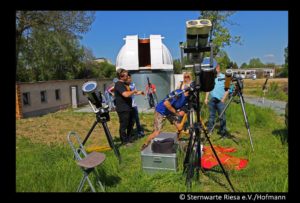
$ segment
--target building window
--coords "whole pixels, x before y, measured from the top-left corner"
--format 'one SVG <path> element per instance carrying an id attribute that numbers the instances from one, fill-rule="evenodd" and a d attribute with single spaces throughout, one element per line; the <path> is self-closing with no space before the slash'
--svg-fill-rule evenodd
<path id="1" fill-rule="evenodd" d="M 24 105 L 30 105 L 30 93 L 28 92 L 26 92 L 22 94 L 23 104 Z"/>
<path id="2" fill-rule="evenodd" d="M 40 92 L 41 98 L 41 102 L 43 103 L 47 101 L 46 92 L 45 90 Z"/>
<path id="3" fill-rule="evenodd" d="M 60 100 L 60 89 L 55 89 L 55 96 L 56 100 Z"/>

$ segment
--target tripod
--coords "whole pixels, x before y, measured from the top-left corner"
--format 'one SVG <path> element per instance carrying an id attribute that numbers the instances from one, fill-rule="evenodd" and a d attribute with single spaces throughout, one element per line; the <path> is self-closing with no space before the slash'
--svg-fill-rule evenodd
<path id="1" fill-rule="evenodd" d="M 267 91 L 267 81 L 268 83 L 269 76 L 267 76 L 262 88 L 262 94 L 261 94 L 262 100 L 263 105 L 264 103 L 265 95 Z M 262 95 L 263 94 L 263 97 Z"/>
<path id="2" fill-rule="evenodd" d="M 190 135 L 186 154 L 183 165 L 184 169 L 183 170 L 183 174 L 186 173 L 186 181 L 187 189 L 190 190 L 192 185 L 192 179 L 194 176 L 194 172 L 196 169 L 196 179 L 199 180 L 199 172 L 202 168 L 200 158 L 201 160 L 201 130 L 203 130 L 205 136 L 210 145 L 211 148 L 230 186 L 233 192 L 235 192 L 234 188 L 215 150 L 208 136 L 208 133 L 202 122 L 200 118 L 200 111 L 199 92 L 196 92 L 195 99 L 196 97 L 196 103 L 190 100 L 188 104 L 188 113 L 189 131 Z M 194 122 L 194 114 L 196 111 L 196 122 Z"/>
<path id="3" fill-rule="evenodd" d="M 83 145 L 84 145 L 90 136 L 92 132 L 98 123 L 101 123 L 105 132 L 106 137 L 110 146 L 113 150 L 116 157 L 118 158 L 119 162 L 120 164 L 121 162 L 121 157 L 120 153 L 118 149 L 115 145 L 112 138 L 110 131 L 107 125 L 107 123 L 110 119 L 108 108 L 108 106 L 106 107 L 100 107 L 100 109 L 99 110 L 95 110 L 95 109 L 91 103 L 90 101 L 89 101 L 96 115 L 96 120 L 93 124 L 85 138 L 82 144 Z"/>
<path id="4" fill-rule="evenodd" d="M 254 151 L 253 144 L 250 131 L 250 127 L 248 121 L 247 115 L 245 109 L 244 102 L 245 104 L 244 98 L 242 92 L 243 86 L 242 79 L 238 77 L 235 77 L 233 80 L 236 82 L 235 87 L 235 89 L 232 95 L 232 96 L 228 102 L 225 106 L 223 110 L 219 116 L 218 117 L 212 128 L 210 130 L 208 134 L 210 135 L 213 131 L 217 123 L 218 122 L 219 122 L 229 105 L 232 101 L 234 97 L 234 96 L 238 95 L 240 100 L 241 107 L 242 109 L 245 122 L 245 126 L 246 126 L 250 141 L 252 149 L 252 151 Z"/>

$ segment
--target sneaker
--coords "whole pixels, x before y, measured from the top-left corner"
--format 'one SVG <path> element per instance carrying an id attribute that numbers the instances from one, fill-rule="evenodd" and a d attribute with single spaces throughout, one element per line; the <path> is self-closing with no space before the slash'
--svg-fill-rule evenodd
<path id="1" fill-rule="evenodd" d="M 230 137 L 230 133 L 227 131 L 220 133 L 221 137 L 224 138 L 229 138 Z"/>
<path id="2" fill-rule="evenodd" d="M 141 138 L 145 136 L 144 132 L 142 131 L 141 130 L 138 134 L 138 137 Z"/>

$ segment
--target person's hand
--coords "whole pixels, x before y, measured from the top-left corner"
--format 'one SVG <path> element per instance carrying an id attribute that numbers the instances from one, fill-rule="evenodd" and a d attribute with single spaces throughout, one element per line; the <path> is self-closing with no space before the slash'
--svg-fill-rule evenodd
<path id="1" fill-rule="evenodd" d="M 221 102 L 224 103 L 225 101 L 224 97 L 223 99 L 222 97 Z"/>
<path id="2" fill-rule="evenodd" d="M 208 99 L 206 97 L 205 101 L 204 101 L 207 106 L 208 103 Z"/>
<path id="3" fill-rule="evenodd" d="M 180 116 L 184 116 L 185 112 L 183 111 L 179 111 L 178 114 Z"/>

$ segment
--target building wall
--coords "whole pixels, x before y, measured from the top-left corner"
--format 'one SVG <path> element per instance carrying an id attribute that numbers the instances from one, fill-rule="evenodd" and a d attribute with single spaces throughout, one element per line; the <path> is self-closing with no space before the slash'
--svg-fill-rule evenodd
<path id="1" fill-rule="evenodd" d="M 71 87 L 73 86 L 77 87 L 77 104 L 80 106 L 88 103 L 87 97 L 83 95 L 82 88 L 83 83 L 87 81 L 95 80 L 98 84 L 98 88 L 103 94 L 104 88 L 108 86 L 112 81 L 108 79 L 102 80 L 89 79 L 89 80 L 83 79 L 85 80 L 61 80 L 40 82 L 30 83 L 16 83 L 20 88 L 20 101 L 21 105 L 20 109 L 21 113 L 18 113 L 26 117 L 37 116 L 52 112 L 72 106 L 71 93 Z M 24 105 L 23 101 L 24 97 L 23 93 L 29 93 L 29 105 Z M 46 102 L 41 102 L 41 91 L 46 91 Z M 55 90 L 60 89 L 60 99 L 56 100 Z"/>

